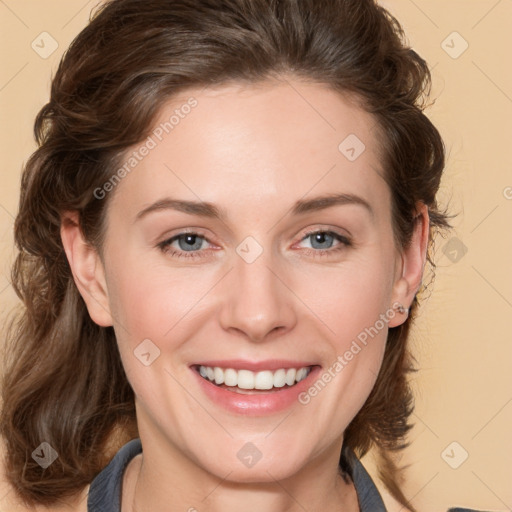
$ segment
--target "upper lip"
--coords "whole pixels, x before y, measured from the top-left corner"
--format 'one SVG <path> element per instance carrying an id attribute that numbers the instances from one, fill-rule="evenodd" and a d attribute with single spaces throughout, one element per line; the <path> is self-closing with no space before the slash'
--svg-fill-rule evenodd
<path id="1" fill-rule="evenodd" d="M 286 369 L 291 368 L 299 368 L 312 366 L 316 366 L 318 364 L 313 362 L 292 360 L 276 359 L 260 361 L 252 361 L 237 359 L 233 360 L 211 360 L 195 363 L 191 366 L 196 366 L 219 367 L 224 369 L 231 368 L 237 370 L 245 369 L 256 372 L 257 371 L 269 370 L 274 371 L 282 368 Z"/>

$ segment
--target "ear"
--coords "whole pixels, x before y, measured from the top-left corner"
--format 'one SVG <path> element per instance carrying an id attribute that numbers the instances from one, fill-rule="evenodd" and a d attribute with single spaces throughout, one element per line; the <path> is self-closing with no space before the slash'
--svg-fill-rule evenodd
<path id="1" fill-rule="evenodd" d="M 65 212 L 61 217 L 61 225 L 60 232 L 63 245 L 72 273 L 75 283 L 86 304 L 91 319 L 97 324 L 105 327 L 113 325 L 111 315 L 107 288 L 105 278 L 103 265 L 96 249 L 86 242 L 79 225 L 78 212 Z"/>
<path id="2" fill-rule="evenodd" d="M 394 327 L 400 325 L 407 319 L 408 309 L 412 303 L 421 283 L 426 260 L 429 237 L 429 222 L 428 207 L 422 203 L 418 203 L 416 210 L 415 223 L 411 240 L 410 245 L 400 251 L 401 258 L 398 259 L 393 288 L 391 305 L 398 303 L 407 309 L 402 313 L 395 310 L 395 315 L 389 322 L 389 327 Z"/>

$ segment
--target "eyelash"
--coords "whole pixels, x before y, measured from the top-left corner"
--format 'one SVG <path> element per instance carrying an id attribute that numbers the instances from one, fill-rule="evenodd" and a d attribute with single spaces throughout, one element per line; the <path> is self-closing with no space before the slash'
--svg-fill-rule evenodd
<path id="1" fill-rule="evenodd" d="M 333 231 L 327 230 L 313 230 L 304 234 L 301 240 L 301 242 L 313 235 L 318 234 L 326 234 L 331 235 L 342 243 L 331 249 L 321 249 L 317 250 L 313 249 L 305 249 L 306 253 L 315 257 L 322 257 L 329 256 L 336 252 L 344 249 L 344 248 L 352 246 L 352 241 L 347 237 Z M 197 253 L 201 251 L 191 251 L 191 252 L 171 250 L 169 248 L 173 242 L 183 236 L 188 235 L 202 238 L 207 241 L 209 240 L 199 233 L 191 231 L 189 232 L 182 232 L 158 244 L 158 248 L 163 252 L 175 258 L 203 258 L 208 256 L 201 256 Z"/>

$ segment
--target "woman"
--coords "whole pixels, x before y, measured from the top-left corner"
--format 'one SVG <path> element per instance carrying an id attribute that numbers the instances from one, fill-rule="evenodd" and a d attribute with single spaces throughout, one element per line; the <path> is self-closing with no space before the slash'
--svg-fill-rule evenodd
<path id="1" fill-rule="evenodd" d="M 50 101 L 38 115 L 35 128 L 40 146 L 25 167 L 15 234 L 20 253 L 13 268 L 13 283 L 27 309 L 12 329 L 8 363 L 3 382 L 2 434 L 7 442 L 6 472 L 27 505 L 56 505 L 82 492 L 75 509 L 92 511 L 263 510 L 385 510 L 382 498 L 358 459 L 374 446 L 379 455 L 383 483 L 407 510 L 415 510 L 400 490 L 393 452 L 404 448 L 413 406 L 407 375 L 412 369 L 407 340 L 434 230 L 448 227 L 448 216 L 437 208 L 436 196 L 444 164 L 443 140 L 422 111 L 430 77 L 426 63 L 403 43 L 400 25 L 390 14 L 370 0 L 226 0 L 220 1 L 113 0 L 106 3 L 70 46 L 53 81 Z"/>

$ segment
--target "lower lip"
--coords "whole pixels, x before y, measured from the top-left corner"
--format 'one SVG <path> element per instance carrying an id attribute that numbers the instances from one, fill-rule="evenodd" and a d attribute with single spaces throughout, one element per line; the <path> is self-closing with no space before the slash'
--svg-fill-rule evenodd
<path id="1" fill-rule="evenodd" d="M 220 387 L 205 379 L 193 367 L 191 370 L 198 380 L 200 387 L 209 398 L 214 402 L 229 411 L 239 414 L 256 416 L 270 414 L 282 411 L 299 402 L 298 395 L 308 389 L 315 380 L 322 368 L 318 366 L 314 366 L 311 370 L 307 377 L 298 383 L 291 387 L 282 388 L 278 391 L 274 391 L 266 393 L 262 391 L 252 394 L 242 394 Z"/>

